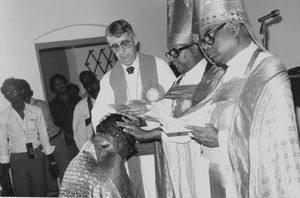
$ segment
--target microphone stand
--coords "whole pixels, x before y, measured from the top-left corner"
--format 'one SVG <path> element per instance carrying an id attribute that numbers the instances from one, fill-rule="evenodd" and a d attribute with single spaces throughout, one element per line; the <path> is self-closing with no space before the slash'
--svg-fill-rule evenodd
<path id="1" fill-rule="evenodd" d="M 259 33 L 260 33 L 260 38 L 262 42 L 264 48 L 268 50 L 267 47 L 266 39 L 267 41 L 266 36 L 266 24 L 264 20 L 262 22 L 261 20 L 261 25 Z"/>

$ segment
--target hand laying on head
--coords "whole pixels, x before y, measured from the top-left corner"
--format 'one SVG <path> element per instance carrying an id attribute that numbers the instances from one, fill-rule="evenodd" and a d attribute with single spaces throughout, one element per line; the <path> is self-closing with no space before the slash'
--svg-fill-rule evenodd
<path id="1" fill-rule="evenodd" d="M 151 130 L 145 130 L 140 127 L 140 121 L 136 121 L 140 119 L 135 117 L 134 119 L 131 118 L 135 116 L 129 115 L 129 116 L 126 114 L 127 117 L 133 120 L 131 120 L 124 118 L 123 117 L 124 122 L 117 122 L 118 126 L 120 126 L 124 128 L 124 132 L 130 134 L 136 138 L 138 142 L 146 142 L 153 141 L 157 139 L 160 139 L 160 135 L 162 130 L 160 128 L 156 128 Z"/>
<path id="2" fill-rule="evenodd" d="M 126 102 L 126 105 L 130 107 L 129 109 L 125 109 L 120 112 L 122 112 L 132 114 L 138 116 L 142 115 L 143 114 L 148 111 L 147 106 L 145 105 L 149 104 L 145 101 L 143 100 L 131 100 Z"/>
<path id="3" fill-rule="evenodd" d="M 193 139 L 197 142 L 204 145 L 205 146 L 213 148 L 214 147 L 219 147 L 218 134 L 218 129 L 214 127 L 214 126 L 210 124 L 206 124 L 205 127 L 203 127 L 192 125 L 186 125 L 185 128 L 192 130 L 192 139 Z"/>

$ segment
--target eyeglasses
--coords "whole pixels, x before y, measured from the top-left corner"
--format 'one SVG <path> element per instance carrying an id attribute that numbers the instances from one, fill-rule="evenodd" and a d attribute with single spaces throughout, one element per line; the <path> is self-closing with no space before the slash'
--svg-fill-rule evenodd
<path id="1" fill-rule="evenodd" d="M 114 44 L 111 46 L 110 47 L 113 52 L 116 53 L 120 51 L 120 48 L 125 49 L 129 48 L 133 45 L 132 44 L 131 42 L 133 41 L 132 37 L 130 40 L 126 40 L 128 39 L 122 41 L 120 44 L 121 45 L 115 44 Z"/>
<path id="2" fill-rule="evenodd" d="M 217 32 L 218 32 L 224 27 L 226 23 L 222 23 L 221 25 L 217 26 L 214 30 L 206 32 L 204 35 L 203 39 L 201 40 L 201 44 L 202 48 L 206 49 L 210 47 L 214 44 L 215 40 L 215 38 L 214 38 Z"/>
<path id="3" fill-rule="evenodd" d="M 188 48 L 192 46 L 194 44 L 191 44 L 186 46 L 176 49 L 178 48 L 174 48 L 165 53 L 166 56 L 170 59 L 177 58 L 180 54 L 181 51 Z"/>

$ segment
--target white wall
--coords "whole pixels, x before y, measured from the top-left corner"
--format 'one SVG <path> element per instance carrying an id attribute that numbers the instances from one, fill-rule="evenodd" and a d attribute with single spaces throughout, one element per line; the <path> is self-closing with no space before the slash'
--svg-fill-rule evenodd
<path id="1" fill-rule="evenodd" d="M 96 24 L 104 26 L 117 19 L 123 18 L 132 24 L 141 43 L 141 51 L 147 53 L 163 57 L 166 47 L 167 32 L 166 28 L 167 19 L 166 14 L 167 6 L 165 0 L 42 0 L 0 0 L 0 41 L 1 45 L 0 50 L 0 85 L 8 77 L 24 78 L 30 83 L 34 92 L 34 97 L 44 99 L 43 88 L 41 84 L 41 79 L 34 44 L 38 42 L 55 41 L 63 39 L 72 39 L 103 36 L 103 29 L 91 29 L 91 31 L 76 31 L 74 28 L 64 29 L 65 33 L 57 35 L 56 33 L 51 34 L 38 38 L 40 36 L 55 29 L 76 24 Z M 1 93 L 0 100 L 0 111 L 4 109 L 8 104 Z"/>
<path id="2" fill-rule="evenodd" d="M 269 13 L 273 10 L 278 9 L 280 10 L 280 15 L 282 18 L 281 22 L 272 25 L 268 27 L 269 33 L 269 50 L 273 53 L 279 56 L 286 67 L 288 69 L 298 66 L 300 66 L 300 7 L 300 0 L 244 0 L 244 4 L 246 8 L 249 19 L 252 26 L 257 34 L 259 33 L 260 24 L 257 19 Z"/>
<path id="3" fill-rule="evenodd" d="M 138 36 L 138 39 L 142 42 L 141 51 L 162 57 L 166 49 L 167 29 L 167 0 L 42 0 L 0 0 L 0 25 L 1 29 L 0 34 L 0 85 L 6 78 L 11 77 L 23 78 L 29 81 L 35 94 L 35 97 L 43 99 L 44 97 L 34 43 L 40 42 L 103 36 L 97 34 L 103 34 L 104 26 L 115 20 L 123 18 L 131 22 Z M 256 19 L 275 9 L 280 9 L 283 20 L 278 24 L 269 27 L 270 35 L 269 47 L 270 51 L 280 56 L 288 69 L 300 65 L 300 57 L 298 54 L 300 51 L 300 28 L 299 24 L 300 14 L 300 0 L 244 0 L 250 21 L 257 33 L 260 27 Z M 102 25 L 102 28 L 80 30 L 76 30 L 72 28 L 64 29 L 65 32 L 58 35 L 54 33 L 38 38 L 40 36 L 55 29 L 75 24 L 95 24 Z M 8 104 L 4 98 L 0 95 L 0 112 Z"/>

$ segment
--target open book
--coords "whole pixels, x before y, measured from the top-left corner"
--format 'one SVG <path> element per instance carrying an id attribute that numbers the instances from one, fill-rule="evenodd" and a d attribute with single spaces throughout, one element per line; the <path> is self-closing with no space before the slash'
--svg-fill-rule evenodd
<path id="1" fill-rule="evenodd" d="M 111 104 L 107 105 L 109 106 L 116 110 L 116 111 L 120 111 L 128 109 L 132 109 L 141 108 L 147 105 L 149 105 L 149 102 L 148 102 L 144 100 L 130 100 L 128 101 L 124 104 Z"/>
<path id="2" fill-rule="evenodd" d="M 184 134 L 188 134 L 191 130 L 184 127 L 188 124 L 189 125 L 194 125 L 201 126 L 202 124 L 197 121 L 197 122 L 189 120 L 185 120 L 184 118 L 180 118 L 180 119 L 172 117 L 170 114 L 171 110 L 170 109 L 171 107 L 164 103 L 156 103 L 156 105 L 153 105 L 151 109 L 149 111 L 142 115 L 142 117 L 146 120 L 151 121 L 158 122 L 161 124 L 164 131 L 166 133 L 169 135 L 176 134 L 180 135 L 181 133 Z"/>

